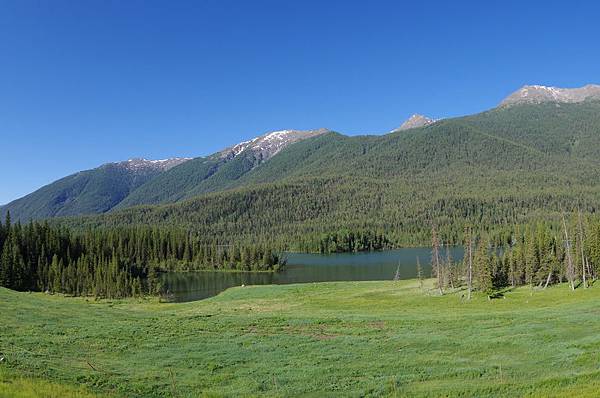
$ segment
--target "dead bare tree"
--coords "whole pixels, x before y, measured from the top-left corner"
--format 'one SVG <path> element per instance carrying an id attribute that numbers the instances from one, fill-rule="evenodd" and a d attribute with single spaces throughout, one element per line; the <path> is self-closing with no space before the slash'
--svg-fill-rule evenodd
<path id="1" fill-rule="evenodd" d="M 566 222 L 564 212 L 562 214 L 562 219 L 565 241 L 565 247 L 567 264 L 566 271 L 566 275 L 569 281 L 572 290 L 575 291 L 575 270 L 573 262 L 571 255 L 571 246 L 568 234 Z"/>
<path id="2" fill-rule="evenodd" d="M 550 270 L 544 285 L 543 289 L 546 289 L 549 284 L 550 281 L 552 276 L 552 269 Z"/>
<path id="3" fill-rule="evenodd" d="M 432 227 L 432 265 L 434 270 L 436 274 L 438 287 L 441 296 L 443 293 L 443 274 L 442 265 L 440 261 L 440 256 L 439 251 L 440 243 L 437 234 L 436 229 L 434 224 Z"/>
<path id="4" fill-rule="evenodd" d="M 579 235 L 578 237 L 581 255 L 582 282 L 584 288 L 587 288 L 586 273 L 586 263 L 585 259 L 584 240 L 584 235 L 580 209 L 578 207 L 578 229 Z"/>
<path id="5" fill-rule="evenodd" d="M 416 263 L 417 271 L 417 277 L 419 281 L 419 286 L 422 291 L 423 288 L 423 281 L 422 268 L 420 263 L 420 259 L 421 258 L 417 257 L 417 265 Z"/>
<path id="6" fill-rule="evenodd" d="M 472 252 L 472 231 L 470 227 L 465 228 L 465 241 L 467 253 L 467 273 L 466 277 L 467 281 L 468 293 L 467 299 L 470 300 L 472 293 L 472 281 L 473 277 L 472 266 L 472 261 L 473 257 Z"/>
<path id="7" fill-rule="evenodd" d="M 454 266 L 452 257 L 450 251 L 450 245 L 447 241 L 445 245 L 446 253 L 445 267 L 448 284 L 450 285 L 451 289 L 454 289 L 454 280 L 455 274 L 453 266 Z"/>
<path id="8" fill-rule="evenodd" d="M 585 259 L 586 267 L 588 274 L 593 281 L 597 280 L 596 279 L 596 276 L 594 272 L 593 273 L 587 255 Z"/>

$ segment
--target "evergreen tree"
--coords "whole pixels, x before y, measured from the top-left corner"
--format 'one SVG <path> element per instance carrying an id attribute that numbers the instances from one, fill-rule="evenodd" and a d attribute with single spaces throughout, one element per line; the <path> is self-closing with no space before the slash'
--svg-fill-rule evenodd
<path id="1" fill-rule="evenodd" d="M 494 288 L 494 283 L 493 285 L 494 278 L 491 260 L 489 254 L 489 245 L 486 237 L 482 237 L 479 242 L 473 261 L 474 273 L 476 275 L 476 279 L 478 290 L 489 295 L 493 292 Z"/>

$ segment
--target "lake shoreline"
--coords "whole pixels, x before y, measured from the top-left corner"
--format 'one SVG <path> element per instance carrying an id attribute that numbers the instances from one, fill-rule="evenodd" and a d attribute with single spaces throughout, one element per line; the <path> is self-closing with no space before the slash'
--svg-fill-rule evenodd
<path id="1" fill-rule="evenodd" d="M 163 273 L 161 275 L 163 286 L 167 290 L 174 301 L 195 301 L 214 296 L 230 287 L 245 285 L 277 285 L 301 283 L 350 281 L 384 281 L 396 278 L 405 280 L 417 278 L 417 261 L 421 264 L 421 275 L 428 278 L 431 274 L 430 256 L 432 251 L 428 246 L 390 250 L 320 254 L 288 252 L 286 266 L 277 272 L 261 272 L 234 270 L 225 270 L 225 272 L 215 272 L 209 270 Z M 453 261 L 462 261 L 463 247 L 447 247 Z"/>

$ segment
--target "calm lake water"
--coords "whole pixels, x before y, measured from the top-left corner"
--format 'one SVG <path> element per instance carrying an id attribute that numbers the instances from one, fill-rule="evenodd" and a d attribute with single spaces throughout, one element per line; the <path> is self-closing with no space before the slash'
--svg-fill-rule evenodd
<path id="1" fill-rule="evenodd" d="M 171 273 L 163 274 L 162 280 L 166 287 L 172 295 L 174 301 L 181 302 L 198 300 L 214 296 L 230 287 L 246 285 L 284 284 L 335 281 L 354 281 L 393 280 L 399 265 L 400 279 L 408 279 L 417 277 L 416 266 L 419 257 L 422 268 L 423 276 L 428 278 L 431 274 L 431 267 L 430 263 L 431 253 L 431 248 L 406 248 L 402 249 L 380 252 L 331 254 L 327 255 L 292 253 L 288 254 L 288 262 L 283 271 L 276 273 L 232 272 L 201 272 Z M 452 247 L 449 253 L 456 262 L 463 258 L 463 247 Z M 445 248 L 441 252 L 445 259 Z"/>

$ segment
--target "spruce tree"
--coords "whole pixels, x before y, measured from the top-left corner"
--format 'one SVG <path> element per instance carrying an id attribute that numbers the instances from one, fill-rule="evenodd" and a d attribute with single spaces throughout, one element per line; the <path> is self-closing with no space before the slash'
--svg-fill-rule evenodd
<path id="1" fill-rule="evenodd" d="M 474 257 L 473 264 L 475 271 L 476 279 L 478 290 L 489 295 L 493 292 L 494 288 L 493 281 L 493 272 L 489 254 L 489 246 L 487 238 L 483 236 L 480 240 Z"/>

